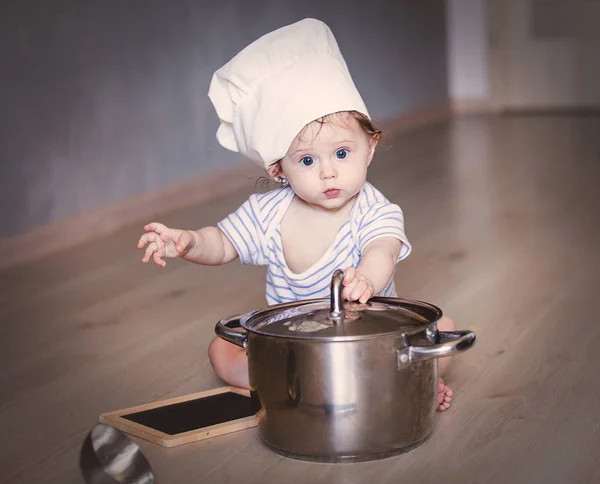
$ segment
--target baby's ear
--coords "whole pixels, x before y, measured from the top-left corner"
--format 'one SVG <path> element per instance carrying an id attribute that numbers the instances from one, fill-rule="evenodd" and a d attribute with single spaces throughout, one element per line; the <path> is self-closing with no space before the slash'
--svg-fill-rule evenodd
<path id="1" fill-rule="evenodd" d="M 379 142 L 380 137 L 378 133 L 377 137 L 370 137 L 369 142 L 369 147 L 368 164 L 370 164 L 374 156 L 375 151 Z"/>
<path id="2" fill-rule="evenodd" d="M 269 166 L 267 170 L 267 173 L 270 177 L 275 178 L 281 176 L 281 171 L 280 162 L 278 161 Z"/>

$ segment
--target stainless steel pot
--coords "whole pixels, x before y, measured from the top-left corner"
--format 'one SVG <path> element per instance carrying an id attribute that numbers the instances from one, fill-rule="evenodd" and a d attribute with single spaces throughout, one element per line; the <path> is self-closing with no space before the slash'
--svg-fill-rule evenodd
<path id="1" fill-rule="evenodd" d="M 335 271 L 332 280 L 332 299 L 316 299 L 277 305 L 221 320 L 214 328 L 218 336 L 245 349 L 248 355 L 250 388 L 253 396 L 258 398 L 265 412 L 258 425 L 261 438 L 266 445 L 281 454 L 298 459 L 332 462 L 371 460 L 407 451 L 421 443 L 433 430 L 437 392 L 437 358 L 450 356 L 468 349 L 474 344 L 475 334 L 470 331 L 439 332 L 436 324 L 443 312 L 431 304 L 414 300 L 374 297 L 366 304 L 341 302 L 343 271 Z M 245 333 L 233 330 L 237 326 L 244 328 Z"/>

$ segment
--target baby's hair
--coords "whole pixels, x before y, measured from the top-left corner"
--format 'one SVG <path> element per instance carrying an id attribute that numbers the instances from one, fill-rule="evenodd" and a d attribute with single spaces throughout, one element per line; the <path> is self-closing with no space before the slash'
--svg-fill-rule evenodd
<path id="1" fill-rule="evenodd" d="M 353 116 L 367 135 L 376 141 L 380 141 L 382 135 L 382 131 L 373 121 L 363 114 L 356 111 L 349 111 Z"/>
<path id="2" fill-rule="evenodd" d="M 356 120 L 367 136 L 378 142 L 381 140 L 382 135 L 382 131 L 378 128 L 374 122 L 365 115 L 357 111 L 343 111 L 329 114 L 315 120 L 313 123 L 318 123 L 320 126 L 314 136 L 317 136 L 324 123 L 331 122 L 336 122 L 335 118 L 342 114 L 349 114 Z M 261 184 L 263 189 L 268 190 L 272 189 L 274 184 L 274 188 L 282 188 L 287 186 L 287 181 L 279 177 L 260 177 L 257 181 L 256 185 Z M 279 171 L 280 159 L 271 166 L 276 165 L 276 171 Z M 306 125 L 303 129 L 300 134 L 304 133 L 309 125 Z"/>
<path id="3" fill-rule="evenodd" d="M 260 186 L 260 192 L 267 192 L 276 189 L 281 188 L 285 188 L 288 184 L 287 180 L 280 177 L 275 177 L 275 178 L 268 176 L 264 176 L 258 178 L 255 184 L 255 189 L 259 189 Z"/>
<path id="4" fill-rule="evenodd" d="M 351 115 L 368 136 L 376 141 L 380 140 L 382 132 L 375 124 L 374 122 L 365 115 L 357 111 L 345 111 L 332 113 L 324 116 L 313 121 L 321 126 L 328 122 L 336 122 L 336 120 L 340 115 L 347 114 Z M 311 123 L 304 127 L 300 134 L 304 133 L 305 131 Z M 318 132 L 314 135 L 316 136 L 320 130 L 320 126 Z"/>

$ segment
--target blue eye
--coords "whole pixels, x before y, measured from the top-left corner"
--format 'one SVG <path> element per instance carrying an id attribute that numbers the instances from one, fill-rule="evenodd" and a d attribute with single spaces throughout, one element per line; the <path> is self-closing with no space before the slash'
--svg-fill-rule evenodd
<path id="1" fill-rule="evenodd" d="M 336 157 L 339 159 L 343 159 L 347 157 L 348 151 L 347 149 L 339 149 L 336 153 Z"/>
<path id="2" fill-rule="evenodd" d="M 305 165 L 305 166 L 309 166 L 313 165 L 314 161 L 313 158 L 309 156 L 306 156 L 301 159 L 301 163 Z"/>

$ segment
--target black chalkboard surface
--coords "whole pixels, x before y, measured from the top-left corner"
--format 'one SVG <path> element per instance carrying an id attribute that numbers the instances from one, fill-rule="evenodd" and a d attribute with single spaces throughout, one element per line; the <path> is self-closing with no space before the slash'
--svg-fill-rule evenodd
<path id="1" fill-rule="evenodd" d="M 173 435 L 219 424 L 255 415 L 261 409 L 256 407 L 251 398 L 231 391 L 199 398 L 130 414 L 122 415 L 124 419 L 155 429 L 169 435 Z"/>
<path id="2" fill-rule="evenodd" d="M 108 413 L 101 415 L 100 421 L 131 434 L 169 447 L 199 440 L 255 426 L 258 422 L 257 415 L 260 411 L 260 403 L 247 391 L 233 387 L 223 387 L 218 389 Z"/>

